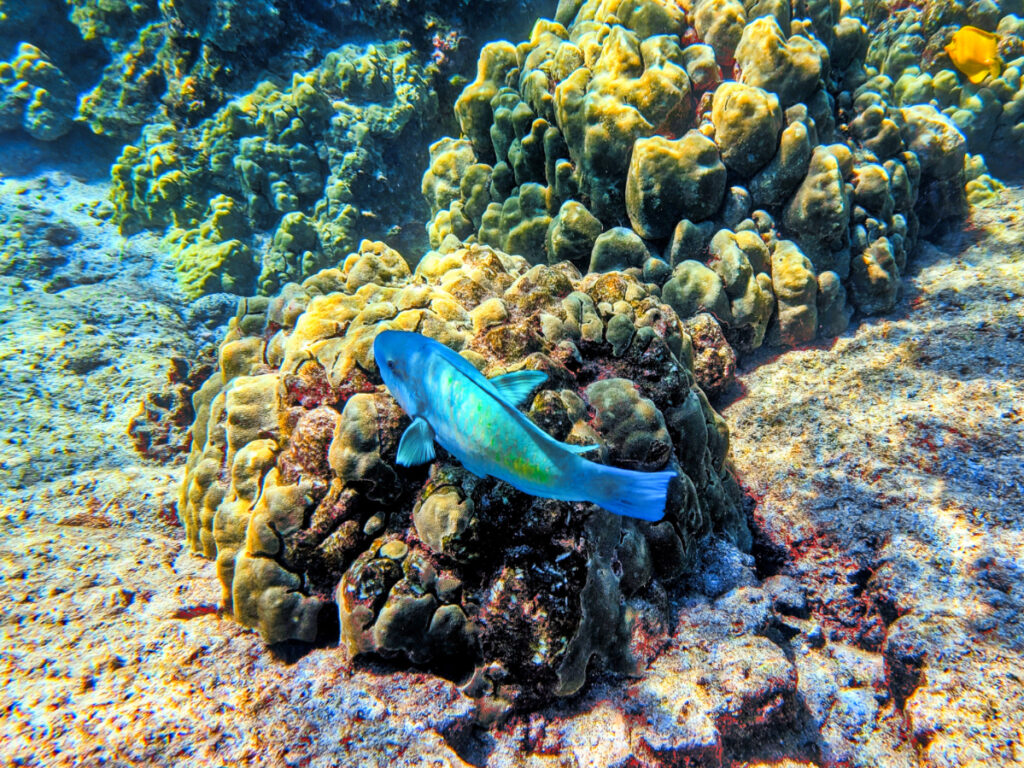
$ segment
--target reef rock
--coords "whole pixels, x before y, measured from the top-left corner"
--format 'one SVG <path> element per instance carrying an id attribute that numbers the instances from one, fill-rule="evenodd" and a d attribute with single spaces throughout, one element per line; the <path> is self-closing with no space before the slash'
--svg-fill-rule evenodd
<path id="1" fill-rule="evenodd" d="M 464 138 L 446 138 L 435 144 L 423 187 L 431 212 L 431 244 L 437 249 L 449 234 L 462 243 L 485 243 L 538 263 L 570 262 L 593 271 L 639 268 L 683 318 L 709 311 L 738 351 L 752 351 L 767 339 L 786 345 L 845 328 L 854 303 L 863 313 L 886 312 L 895 294 L 887 287 L 881 300 L 867 300 L 861 276 L 862 255 L 881 237 L 889 242 L 897 267 L 913 252 L 919 233 L 935 231 L 938 222 L 960 220 L 967 211 L 966 182 L 980 205 L 999 189 L 983 169 L 965 177 L 965 147 L 953 125 L 977 142 L 1011 136 L 1024 117 L 1018 67 L 1008 66 L 984 93 L 966 93 L 950 69 L 927 75 L 904 60 L 914 49 L 910 27 L 891 33 L 904 42 L 881 72 L 873 70 L 877 47 L 858 9 L 819 4 L 798 9 L 767 0 L 756 3 L 707 0 L 685 4 L 686 16 L 672 2 L 615 3 L 583 0 L 560 4 L 555 20 L 538 19 L 528 41 L 489 43 L 481 53 L 476 79 L 464 88 L 455 109 Z M 756 234 L 766 248 L 753 258 L 764 266 L 745 271 L 732 248 L 718 252 L 708 246 L 718 230 Z M 797 290 L 791 268 L 779 279 L 770 269 L 776 242 L 790 240 L 809 264 Z M 800 308 L 800 331 L 768 333 L 769 317 L 785 329 L 797 310 L 773 288 L 776 281 Z M 1018 28 L 1005 22 L 1008 36 Z"/>
<path id="2" fill-rule="evenodd" d="M 728 456 L 728 431 L 695 383 L 691 342 L 676 313 L 635 277 L 617 272 L 582 276 L 568 264 L 536 266 L 482 245 L 428 254 L 411 274 L 398 253 L 368 240 L 338 268 L 324 270 L 270 299 L 243 301 L 220 348 L 218 369 L 196 394 L 192 448 L 178 506 L 192 549 L 217 561 L 226 611 L 273 643 L 286 640 L 312 641 L 338 631 L 347 654 L 410 661 L 458 682 L 466 694 L 480 701 L 482 718 L 500 717 L 508 708 L 577 692 L 591 667 L 629 673 L 645 660 L 631 634 L 641 626 L 663 626 L 668 619 L 666 593 L 692 568 L 698 540 L 715 531 L 747 547 L 750 542 Z M 665 520 L 652 524 L 621 518 L 593 506 L 529 497 L 500 482 L 476 477 L 443 453 L 428 467 L 403 468 L 396 464 L 397 443 L 409 420 L 380 382 L 372 355 L 372 339 L 383 329 L 418 330 L 455 350 L 489 376 L 529 368 L 549 374 L 528 405 L 528 416 L 558 440 L 600 445 L 598 460 L 643 471 L 675 469 Z"/>
<path id="3" fill-rule="evenodd" d="M 149 126 L 137 143 L 127 145 L 112 169 L 116 221 L 127 234 L 144 227 L 171 227 L 182 287 L 190 298 L 222 290 L 244 295 L 257 290 L 270 294 L 290 280 L 301 279 L 342 258 L 366 235 L 380 234 L 405 222 L 410 212 L 390 195 L 390 186 L 408 172 L 410 156 L 401 151 L 400 143 L 435 114 L 436 99 L 426 70 L 406 44 L 396 42 L 365 47 L 345 46 L 326 55 L 320 67 L 294 75 L 289 85 L 266 80 L 195 127 L 183 130 L 166 123 Z M 451 195 L 444 184 L 456 184 L 457 166 L 442 173 L 447 181 L 429 186 L 430 193 L 443 200 Z M 268 228 L 272 233 L 272 247 L 259 257 L 253 251 L 253 236 Z"/>

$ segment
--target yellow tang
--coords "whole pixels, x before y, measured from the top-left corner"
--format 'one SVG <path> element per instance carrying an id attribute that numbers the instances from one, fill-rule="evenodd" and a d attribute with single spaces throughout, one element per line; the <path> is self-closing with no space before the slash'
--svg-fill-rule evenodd
<path id="1" fill-rule="evenodd" d="M 955 66 L 973 83 L 977 84 L 983 81 L 987 75 L 998 76 L 1001 68 L 1001 61 L 997 53 L 998 35 L 970 26 L 965 26 L 954 32 L 951 43 L 944 47 Z"/>

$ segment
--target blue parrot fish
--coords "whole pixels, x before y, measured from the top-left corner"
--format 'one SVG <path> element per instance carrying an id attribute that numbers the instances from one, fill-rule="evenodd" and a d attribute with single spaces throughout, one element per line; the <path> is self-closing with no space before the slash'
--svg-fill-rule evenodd
<path id="1" fill-rule="evenodd" d="M 441 343 L 414 332 L 386 330 L 376 336 L 373 347 L 375 360 L 385 385 L 413 421 L 401 437 L 397 455 L 398 465 L 413 466 L 434 460 L 436 441 L 478 478 L 494 477 L 527 494 L 564 501 L 591 502 L 615 514 L 652 521 L 663 518 L 669 484 L 676 472 L 639 472 L 598 464 L 580 456 L 598 446 L 574 446 L 554 440 L 516 408 L 547 378 L 544 372 L 522 370 L 487 380 L 471 363 Z"/>

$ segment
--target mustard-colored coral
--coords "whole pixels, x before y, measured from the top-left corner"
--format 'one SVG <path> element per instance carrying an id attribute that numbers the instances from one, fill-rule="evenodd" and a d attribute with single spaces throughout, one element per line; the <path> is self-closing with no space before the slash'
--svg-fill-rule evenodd
<path id="1" fill-rule="evenodd" d="M 265 81 L 192 129 L 176 129 L 169 125 L 149 127 L 137 144 L 128 144 L 113 168 L 113 200 L 123 231 L 175 225 L 179 264 L 202 265 L 178 270 L 189 297 L 213 290 L 241 293 L 274 292 L 287 281 L 301 279 L 350 252 L 365 234 L 382 235 L 408 220 L 407 206 L 389 192 L 394 180 L 413 171 L 400 150 L 391 149 L 432 115 L 436 107 L 427 72 L 406 44 L 396 43 L 362 48 L 349 46 L 327 54 L 319 67 L 293 75 L 289 84 Z M 213 217 L 228 204 L 219 198 L 228 197 L 237 222 L 229 236 Z M 260 230 L 270 230 L 272 245 L 253 266 L 253 238 Z"/>
<path id="2" fill-rule="evenodd" d="M 622 607 L 653 583 L 672 584 L 692 565 L 697 540 L 715 531 L 750 546 L 728 457 L 728 432 L 694 383 L 689 339 L 674 311 L 636 278 L 618 273 L 582 275 L 569 265 L 531 265 L 524 259 L 481 246 L 429 253 L 411 273 L 401 255 L 380 243 L 365 242 L 340 265 L 288 286 L 275 298 L 243 302 L 221 345 L 219 368 L 196 397 L 197 417 L 179 508 L 192 549 L 216 560 L 224 610 L 272 643 L 295 638 L 308 641 L 335 626 L 344 653 L 403 659 L 449 676 L 492 711 L 574 694 L 594 665 L 626 673 L 637 663 L 628 650 L 632 614 Z M 560 440 L 601 446 L 602 455 L 617 465 L 652 470 L 671 465 L 679 474 L 664 522 L 651 526 L 549 500 L 528 498 L 439 456 L 428 475 L 396 465 L 397 446 L 408 419 L 378 380 L 372 341 L 384 329 L 416 330 L 448 346 L 490 376 L 524 368 L 545 370 L 551 382 L 529 403 L 528 416 Z M 565 366 L 577 357 L 603 366 L 614 375 L 594 384 Z M 530 619 L 506 625 L 510 604 L 528 605 Z M 512 552 L 531 552 L 524 561 L 505 557 Z"/>
<path id="3" fill-rule="evenodd" d="M 626 206 L 632 226 L 641 236 L 656 239 L 668 237 L 675 223 L 682 219 L 698 221 L 712 215 L 720 205 L 725 189 L 726 171 L 715 143 L 696 131 L 691 131 L 674 142 L 658 136 L 635 141 L 626 181 Z"/>
<path id="4" fill-rule="evenodd" d="M 167 239 L 173 243 L 172 256 L 175 262 L 175 270 L 183 292 L 188 299 L 195 299 L 205 294 L 222 292 L 241 293 L 250 285 L 256 271 L 252 253 L 244 241 L 251 235 L 245 216 L 236 202 L 228 196 L 221 195 L 211 199 L 207 219 L 195 230 L 172 230 Z"/>
<path id="5" fill-rule="evenodd" d="M 754 20 L 744 28 L 742 36 L 736 48 L 736 61 L 742 72 L 741 78 L 744 83 L 762 88 L 777 95 L 784 108 L 809 98 L 819 85 L 823 65 L 820 51 L 810 39 L 802 35 L 786 36 L 776 20 L 768 15 Z"/>
<path id="6" fill-rule="evenodd" d="M 9 62 L 0 62 L 0 132 L 20 128 L 34 138 L 49 142 L 58 139 L 70 130 L 75 113 L 75 95 L 73 87 L 66 77 L 40 49 L 28 43 L 21 43 L 14 58 Z"/>
<path id="7" fill-rule="evenodd" d="M 866 70 L 876 45 L 853 7 L 818 4 L 794 18 L 791 7 L 769 1 L 741 4 L 715 0 L 683 4 L 643 1 L 582 0 L 561 5 L 554 21 L 540 19 L 522 44 L 492 43 L 482 53 L 476 80 L 464 89 L 455 109 L 464 137 L 443 139 L 434 146 L 422 189 L 433 213 L 429 228 L 432 247 L 447 251 L 461 242 L 483 242 L 515 252 L 535 263 L 569 261 L 595 271 L 632 270 L 664 286 L 665 296 L 683 314 L 712 309 L 730 343 L 751 350 L 765 339 L 784 345 L 843 330 L 849 314 L 848 297 L 866 311 L 884 311 L 885 301 L 860 300 L 864 290 L 848 290 L 851 261 L 884 236 L 900 262 L 912 249 L 920 228 L 919 211 L 927 212 L 927 224 L 964 212 L 964 191 L 954 172 L 963 162 L 947 121 L 895 98 L 892 78 Z M 885 65 L 908 73 L 896 89 L 905 98 L 940 97 L 954 123 L 977 142 L 985 136 L 1012 136 L 1018 117 L 996 117 L 996 107 L 1018 92 L 1017 72 L 1010 66 L 997 81 L 1000 95 L 953 93 L 957 79 L 950 72 L 923 79 L 904 60 L 905 46 Z M 736 239 L 708 248 L 718 230 Z M 774 275 L 773 258 L 786 274 Z"/>
<path id="8" fill-rule="evenodd" d="M 725 166 L 748 178 L 762 168 L 775 154 L 783 124 L 778 98 L 763 89 L 738 83 L 724 83 L 714 91 L 712 110 L 712 121 L 715 128 L 715 141 L 720 149 Z"/>

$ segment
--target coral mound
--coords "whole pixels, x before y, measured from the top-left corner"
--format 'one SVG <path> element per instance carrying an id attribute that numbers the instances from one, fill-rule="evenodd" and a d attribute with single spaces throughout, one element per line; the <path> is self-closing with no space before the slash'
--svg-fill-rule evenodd
<path id="1" fill-rule="evenodd" d="M 736 0 L 588 0 L 560 4 L 554 19 L 538 19 L 527 41 L 486 43 L 480 53 L 476 75 L 453 103 L 459 135 L 439 138 L 425 157 L 438 97 L 447 96 L 438 65 L 404 43 L 336 50 L 290 82 L 265 82 L 193 127 L 151 121 L 114 167 L 116 216 L 126 229 L 172 227 L 181 283 L 190 298 L 213 292 L 273 294 L 287 281 L 303 279 L 351 251 L 362 238 L 384 239 L 410 253 L 411 232 L 424 219 L 434 249 L 449 235 L 522 256 L 535 265 L 569 260 L 584 271 L 646 269 L 645 280 L 663 285 L 683 261 L 713 266 L 712 237 L 718 233 L 756 232 L 770 245 L 785 240 L 789 274 L 776 278 L 769 257 L 763 271 L 738 259 L 739 270 L 765 275 L 737 285 L 721 274 L 716 288 L 684 266 L 681 283 L 692 287 L 675 306 L 711 311 L 741 353 L 764 343 L 794 345 L 842 333 L 854 310 L 866 315 L 891 311 L 915 243 L 963 220 L 970 204 L 990 204 L 1002 186 L 988 174 L 983 153 L 994 152 L 1009 169 L 1023 161 L 1024 91 L 1021 86 L 1024 21 L 994 6 L 973 22 L 997 30 L 1004 66 L 973 82 L 955 68 L 945 49 L 955 29 L 900 6 L 882 19 L 873 5 L 741 3 Z M 737 318 L 700 304 L 710 291 L 744 299 Z M 422 166 L 423 211 L 402 194 Z M 258 255 L 263 233 L 274 245 Z M 779 327 L 763 328 L 774 313 Z"/>
<path id="2" fill-rule="evenodd" d="M 170 123 L 147 126 L 139 142 L 127 145 L 112 169 L 115 214 L 123 231 L 171 226 L 170 237 L 180 284 L 189 299 L 222 291 L 240 294 L 273 293 L 287 281 L 301 279 L 351 253 L 363 237 L 401 228 L 410 215 L 407 205 L 392 197 L 391 190 L 415 163 L 416 147 L 409 137 L 436 114 L 436 99 L 431 84 L 431 74 L 406 43 L 394 42 L 378 45 L 344 46 L 326 55 L 320 66 L 293 76 L 289 84 L 265 81 L 194 128 L 180 130 Z M 258 259 L 251 238 L 261 230 L 270 230 L 271 245 Z"/>
<path id="3" fill-rule="evenodd" d="M 53 64 L 43 51 L 28 43 L 21 43 L 16 56 L 9 62 L 0 62 L 0 132 L 21 127 L 36 140 L 54 140 L 64 135 L 70 129 L 75 102 L 74 89 L 62 72 Z"/>
<path id="4" fill-rule="evenodd" d="M 741 3 L 736 0 L 583 0 L 560 3 L 555 20 L 539 19 L 528 41 L 489 43 L 481 52 L 476 80 L 465 87 L 454 107 L 462 137 L 445 137 L 433 145 L 422 191 L 431 207 L 430 239 L 435 248 L 448 235 L 505 249 L 537 264 L 568 260 L 591 271 L 642 268 L 646 279 L 664 286 L 664 299 L 684 318 L 708 310 L 740 352 L 768 343 L 788 346 L 842 333 L 853 310 L 872 315 L 893 310 L 906 262 L 919 239 L 965 217 L 969 203 L 990 201 L 1000 185 L 987 175 L 983 158 L 967 156 L 995 141 L 1006 156 L 1021 161 L 1020 72 L 1024 59 L 1017 59 L 980 89 L 953 70 L 948 58 L 928 60 L 929 71 L 880 59 L 878 40 L 871 41 L 860 4 Z M 887 42 L 916 40 L 911 10 L 894 12 L 903 21 L 882 23 Z M 998 23 L 1008 51 L 1021 26 L 993 5 L 991 27 Z M 758 253 L 724 244 L 750 232 L 769 246 Z"/>
<path id="5" fill-rule="evenodd" d="M 94 133 L 132 141 L 143 127 L 160 122 L 195 125 L 268 72 L 289 72 L 310 67 L 324 52 L 345 42 L 401 37 L 414 43 L 425 61 L 433 52 L 438 63 L 447 64 L 456 51 L 461 34 L 484 35 L 498 24 L 516 26 L 541 0 L 481 0 L 475 3 L 451 3 L 438 0 L 410 3 L 391 0 L 344 0 L 340 2 L 279 0 L 210 0 L 0 0 L 0 59 L 26 45 L 48 63 L 42 87 L 54 98 L 45 107 L 50 125 L 70 126 L 72 121 L 82 123 Z M 52 141 L 60 136 L 61 130 L 41 131 L 34 118 L 19 126 L 6 122 L 6 82 L 0 61 L 0 124 L 3 130 L 20 127 L 35 138 Z M 65 99 L 50 88 L 57 80 L 74 82 L 71 98 Z M 40 87 L 37 78 L 29 81 L 33 89 Z"/>
<path id="6" fill-rule="evenodd" d="M 674 311 L 634 277 L 616 272 L 583 276 L 569 264 L 531 266 L 526 260 L 480 245 L 433 251 L 411 273 L 400 253 L 366 240 L 339 268 L 322 270 L 300 284 L 288 283 L 276 297 L 244 300 L 220 348 L 218 369 L 193 398 L 197 415 L 179 508 L 192 549 L 216 560 L 226 608 L 243 624 L 257 628 L 267 642 L 322 639 L 340 625 L 340 644 L 352 656 L 372 655 L 421 665 L 459 682 L 487 717 L 580 690 L 590 666 L 628 673 L 659 649 L 671 624 L 668 593 L 692 567 L 698 540 L 716 531 L 749 548 L 750 541 L 728 457 L 728 430 L 694 381 L 691 340 Z M 558 440 L 600 445 L 600 461 L 637 470 L 676 469 L 664 520 L 655 525 L 618 517 L 593 506 L 529 497 L 498 481 L 475 477 L 443 452 L 429 467 L 402 468 L 395 461 L 399 438 L 410 421 L 382 385 L 372 355 L 372 339 L 384 329 L 416 330 L 451 347 L 490 377 L 525 367 L 549 374 L 528 405 L 528 416 Z"/>

